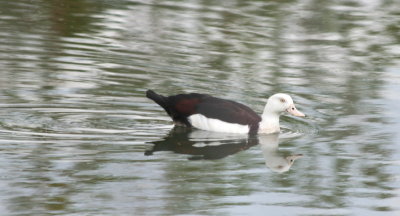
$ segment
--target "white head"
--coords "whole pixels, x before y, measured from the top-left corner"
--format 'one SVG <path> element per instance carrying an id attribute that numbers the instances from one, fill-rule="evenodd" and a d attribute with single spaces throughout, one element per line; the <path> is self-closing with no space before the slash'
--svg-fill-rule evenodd
<path id="1" fill-rule="evenodd" d="M 264 113 L 266 112 L 274 114 L 280 115 L 284 112 L 287 112 L 295 116 L 304 117 L 305 115 L 296 109 L 296 108 L 292 99 L 289 95 L 281 93 L 277 93 L 269 97 L 267 104 L 265 108 Z"/>
<path id="2" fill-rule="evenodd" d="M 287 112 L 295 116 L 305 117 L 305 115 L 296 109 L 292 99 L 289 95 L 281 93 L 273 95 L 269 98 L 262 115 L 262 120 L 259 126 L 259 133 L 265 133 L 267 134 L 272 133 L 276 133 L 280 131 L 279 120 L 279 116 L 285 112 Z"/>

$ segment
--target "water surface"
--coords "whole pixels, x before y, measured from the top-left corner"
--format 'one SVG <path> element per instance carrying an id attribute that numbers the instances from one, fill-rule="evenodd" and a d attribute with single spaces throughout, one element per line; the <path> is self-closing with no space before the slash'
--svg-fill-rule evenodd
<path id="1" fill-rule="evenodd" d="M 400 119 L 399 115 L 400 69 L 400 6 L 398 1 L 230 1 L 222 2 L 200 1 L 148 1 L 126 0 L 115 1 L 67 0 L 41 1 L 0 1 L 0 188 L 0 209 L 3 215 L 266 215 L 400 215 Z M 185 92 L 206 93 L 244 103 L 261 113 L 268 97 L 276 92 L 287 92 L 293 97 L 298 109 L 307 114 L 308 118 L 282 117 L 282 133 L 275 137 L 268 136 L 248 137 L 173 128 L 172 123 L 162 109 L 143 96 L 148 88 L 166 95 Z M 282 160 L 294 155 L 303 155 L 291 164 L 283 167 Z"/>

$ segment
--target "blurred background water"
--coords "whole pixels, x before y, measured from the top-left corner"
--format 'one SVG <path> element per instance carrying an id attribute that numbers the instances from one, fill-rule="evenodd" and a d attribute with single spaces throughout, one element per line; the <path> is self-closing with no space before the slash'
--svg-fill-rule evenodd
<path id="1" fill-rule="evenodd" d="M 400 84 L 400 2 L 396 0 L 357 1 L 353 0 L 214 1 L 184 0 L 51 0 L 0 0 L 0 189 L 0 210 L 3 215 L 266 215 L 400 215 Z M 304 119 L 286 116 L 281 119 L 283 130 L 279 137 L 259 137 L 253 138 L 178 129 L 172 130 L 172 122 L 162 109 L 143 96 L 148 88 L 166 95 L 187 92 L 206 93 L 244 103 L 261 113 L 268 97 L 277 91 L 291 94 L 298 108 L 309 116 Z M 274 163 L 291 155 L 304 155 L 292 165 L 273 169 Z"/>

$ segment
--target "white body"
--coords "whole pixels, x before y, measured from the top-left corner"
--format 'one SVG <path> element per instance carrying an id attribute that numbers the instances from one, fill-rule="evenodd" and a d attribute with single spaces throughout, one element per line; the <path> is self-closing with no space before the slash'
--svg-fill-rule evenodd
<path id="1" fill-rule="evenodd" d="M 248 125 L 244 125 L 225 122 L 217 119 L 208 118 L 201 114 L 195 114 L 188 117 L 189 120 L 192 125 L 193 126 L 199 129 L 218 132 L 233 133 L 244 133 L 244 134 L 249 132 L 249 127 Z"/>
<path id="2" fill-rule="evenodd" d="M 248 125 L 244 125 L 232 123 L 225 122 L 218 119 L 208 118 L 201 114 L 195 114 L 188 117 L 189 120 L 193 127 L 203 130 L 228 133 L 242 133 L 244 134 L 249 133 L 250 128 Z M 264 116 L 262 121 L 258 124 L 260 124 L 258 133 L 263 133 L 267 134 L 280 132 L 279 121 L 279 116 Z"/>

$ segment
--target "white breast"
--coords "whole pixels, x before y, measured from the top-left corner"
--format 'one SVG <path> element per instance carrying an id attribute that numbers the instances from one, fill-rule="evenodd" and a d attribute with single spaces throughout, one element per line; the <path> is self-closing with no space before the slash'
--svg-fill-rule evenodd
<path id="1" fill-rule="evenodd" d="M 218 132 L 235 133 L 248 133 L 249 131 L 249 127 L 248 125 L 244 125 L 226 122 L 216 119 L 204 117 L 206 116 L 199 114 L 195 114 L 188 117 L 189 120 L 192 125 L 193 126 L 199 129 Z"/>

